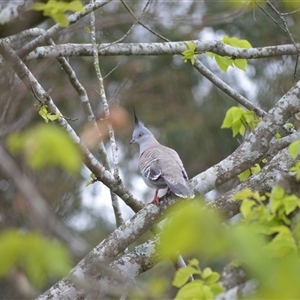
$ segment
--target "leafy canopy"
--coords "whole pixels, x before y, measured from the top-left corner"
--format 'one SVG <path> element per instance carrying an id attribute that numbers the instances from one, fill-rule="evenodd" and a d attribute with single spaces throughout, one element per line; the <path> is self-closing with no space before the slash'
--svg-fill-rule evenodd
<path id="1" fill-rule="evenodd" d="M 300 245 L 300 221 L 290 221 L 290 215 L 300 207 L 300 199 L 295 195 L 286 195 L 282 187 L 275 186 L 270 193 L 263 195 L 249 189 L 245 189 L 234 196 L 234 201 L 241 201 L 241 211 L 242 217 L 235 225 L 225 226 L 220 216 L 200 203 L 199 198 L 197 203 L 188 203 L 184 201 L 170 209 L 167 215 L 168 220 L 164 225 L 161 235 L 161 242 L 158 248 L 159 252 L 162 257 L 168 256 L 175 260 L 178 255 L 200 256 L 208 262 L 214 260 L 219 261 L 233 256 L 245 270 L 250 278 L 256 278 L 260 283 L 256 294 L 250 296 L 254 299 L 271 298 L 297 298 L 300 292 L 300 287 L 298 281 L 298 275 L 300 271 L 300 259 L 299 255 Z M 216 287 L 216 293 L 205 280 L 211 276 L 212 284 L 218 284 L 219 275 L 208 268 L 201 270 L 196 259 L 192 260 L 186 268 L 179 269 L 173 281 L 174 285 L 179 288 L 177 299 L 212 299 L 214 295 L 222 290 Z M 194 275 L 196 281 L 188 282 L 189 275 Z"/>

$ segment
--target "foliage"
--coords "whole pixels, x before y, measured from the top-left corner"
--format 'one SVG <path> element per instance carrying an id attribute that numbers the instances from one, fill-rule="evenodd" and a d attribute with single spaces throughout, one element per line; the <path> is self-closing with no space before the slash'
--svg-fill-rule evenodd
<path id="1" fill-rule="evenodd" d="M 296 180 L 300 180 L 300 161 L 297 161 L 295 165 L 292 167 L 290 169 L 291 172 L 295 172 L 295 174 Z"/>
<path id="2" fill-rule="evenodd" d="M 260 165 L 259 164 L 255 164 L 254 166 L 249 169 L 247 169 L 243 172 L 238 175 L 239 180 L 242 182 L 244 181 L 249 177 L 254 174 L 258 173 L 261 169 Z"/>
<path id="3" fill-rule="evenodd" d="M 54 114 L 50 112 L 48 112 L 48 109 L 46 105 L 41 105 L 39 108 L 39 114 L 45 121 L 47 123 L 50 121 L 54 121 L 61 117 L 62 116 L 59 112 L 59 114 Z"/>
<path id="4" fill-rule="evenodd" d="M 247 128 L 249 128 L 252 132 L 259 122 L 260 122 L 261 118 L 256 118 L 256 117 L 253 111 L 248 111 L 243 108 L 234 106 L 233 105 L 226 113 L 225 117 L 221 126 L 221 128 L 231 128 L 233 133 L 233 137 L 235 137 L 238 133 L 243 136 L 244 136 Z"/>
<path id="5" fill-rule="evenodd" d="M 36 232 L 29 232 L 25 233 L 15 229 L 8 229 L 0 233 L 0 252 L 1 256 L 0 263 L 0 276 L 3 277 L 13 268 L 21 268 L 26 274 L 31 283 L 36 287 L 40 288 L 44 286 L 50 278 L 53 279 L 62 277 L 71 269 L 71 261 L 70 256 L 66 249 L 58 242 L 44 237 L 40 234 Z"/>
<path id="6" fill-rule="evenodd" d="M 298 208 L 300 207 L 300 199 L 295 195 L 286 195 L 282 187 L 276 185 L 273 188 L 271 193 L 267 193 L 268 198 L 265 196 L 260 196 L 258 192 L 253 192 L 249 189 L 246 189 L 236 194 L 233 198 L 233 200 L 238 200 L 242 199 L 241 210 L 243 217 L 242 223 L 253 229 L 253 231 L 259 234 L 270 236 L 271 238 L 265 247 L 270 255 L 275 258 L 297 254 L 299 249 L 298 229 L 290 228 L 291 220 L 287 217 Z M 266 201 L 269 197 L 269 203 L 267 206 Z"/>
<path id="7" fill-rule="evenodd" d="M 90 176 L 91 180 L 87 181 L 85 186 L 87 187 L 88 186 L 94 183 L 97 179 L 96 175 L 93 173 L 91 173 Z"/>
<path id="8" fill-rule="evenodd" d="M 296 282 L 297 272 L 300 272 L 300 259 L 298 255 L 300 242 L 300 230 L 299 221 L 291 222 L 289 216 L 300 207 L 300 199 L 295 195 L 286 195 L 283 189 L 279 186 L 275 186 L 270 194 L 262 195 L 247 188 L 236 194 L 232 200 L 241 200 L 241 220 L 233 226 L 224 226 L 220 217 L 215 213 L 203 207 L 198 203 L 179 205 L 169 211 L 168 217 L 169 221 L 164 227 L 161 238 L 160 253 L 163 257 L 169 254 L 174 260 L 179 253 L 186 255 L 197 255 L 210 260 L 215 259 L 219 260 L 229 256 L 236 257 L 251 277 L 257 278 L 259 282 L 259 289 L 253 299 L 259 299 L 263 297 L 278 297 L 276 298 L 295 297 L 300 291 L 300 287 Z M 200 291 L 205 285 L 198 280 L 188 288 L 189 283 L 184 286 L 191 274 L 202 275 L 193 260 L 187 267 L 178 272 L 173 282 L 178 287 L 183 287 L 178 297 L 184 298 L 186 292 L 187 297 L 205 299 Z M 290 291 L 286 292 L 286 283 Z"/>
<path id="9" fill-rule="evenodd" d="M 245 59 L 235 59 L 231 57 L 227 56 L 223 56 L 216 54 L 212 52 L 206 52 L 206 53 L 209 57 L 214 58 L 219 67 L 222 71 L 227 72 L 229 66 L 234 67 L 236 67 L 244 71 L 246 71 L 245 70 L 247 66 L 247 60 Z M 237 48 L 250 48 L 252 47 L 250 43 L 246 40 L 239 40 L 238 38 L 234 37 L 231 38 L 227 36 L 223 36 L 223 43 Z"/>
<path id="10" fill-rule="evenodd" d="M 67 17 L 66 12 L 70 11 L 73 12 L 84 12 L 84 7 L 81 1 L 77 0 L 74 0 L 70 2 L 55 0 L 50 0 L 45 3 L 41 2 L 36 2 L 32 5 L 30 9 L 38 11 L 43 11 L 43 15 L 51 17 L 58 24 L 63 27 L 67 27 L 69 25 L 69 21 Z"/>
<path id="11" fill-rule="evenodd" d="M 38 170 L 48 167 L 58 166 L 71 173 L 74 173 L 79 171 L 81 167 L 81 155 L 77 145 L 72 140 L 68 134 L 61 128 L 55 125 L 45 124 L 41 124 L 22 133 L 15 132 L 10 135 L 7 140 L 7 145 L 12 154 L 17 154 L 22 153 L 28 165 L 32 168 Z"/>
<path id="12" fill-rule="evenodd" d="M 175 298 L 176 299 L 210 299 L 224 291 L 223 287 L 218 283 L 220 276 L 217 272 L 212 272 L 211 268 L 207 267 L 203 270 L 200 269 L 199 262 L 196 258 L 189 261 L 187 266 L 179 269 L 176 273 L 172 284 L 178 288 L 180 288 Z M 188 282 L 190 277 L 195 275 L 199 275 L 202 279 L 195 279 L 194 281 Z"/>
<path id="13" fill-rule="evenodd" d="M 290 144 L 288 150 L 289 148 L 289 153 L 294 160 L 298 155 L 300 151 L 300 139 L 299 139 L 295 141 Z"/>
<path id="14" fill-rule="evenodd" d="M 195 58 L 200 55 L 195 53 L 196 47 L 194 43 L 192 42 L 186 42 L 188 49 L 183 51 L 182 53 L 183 57 L 183 59 L 185 63 L 190 60 L 190 61 L 193 66 L 195 62 Z"/>

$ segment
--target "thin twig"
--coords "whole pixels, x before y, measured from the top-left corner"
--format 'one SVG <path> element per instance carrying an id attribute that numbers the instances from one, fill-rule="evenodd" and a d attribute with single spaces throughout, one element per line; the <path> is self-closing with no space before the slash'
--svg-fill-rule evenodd
<path id="1" fill-rule="evenodd" d="M 258 116 L 262 117 L 267 113 L 259 107 L 254 105 L 254 104 L 238 93 L 213 73 L 205 66 L 201 63 L 199 59 L 195 59 L 194 68 L 213 83 L 214 84 L 225 93 L 249 110 L 254 111 L 254 113 Z"/>
<path id="2" fill-rule="evenodd" d="M 44 43 L 50 38 L 51 38 L 61 30 L 64 29 L 61 27 L 57 24 L 56 24 L 47 30 L 42 34 L 30 42 L 20 49 L 16 50 L 19 57 L 23 57 L 25 56 L 32 51 L 37 47 Z M 114 0 L 96 0 L 94 3 L 88 4 L 84 7 L 84 11 L 83 13 L 79 13 L 77 12 L 68 16 L 68 19 L 71 25 L 75 23 L 82 18 L 87 15 L 91 12 L 105 5 Z"/>
<path id="3" fill-rule="evenodd" d="M 284 29 L 269 13 L 257 2 L 256 3 L 261 10 L 277 25 L 280 29 L 286 33 L 285 27 Z"/>
<path id="4" fill-rule="evenodd" d="M 146 4 L 140 17 L 138 19 L 128 5 L 126 4 L 124 0 L 121 0 L 121 1 L 124 6 L 128 11 L 135 19 L 137 23 L 138 23 L 143 27 L 156 36 L 167 42 L 170 41 L 170 40 L 166 38 L 152 29 L 151 28 L 140 21 L 141 18 L 149 4 L 150 4 L 151 0 L 149 0 Z"/>
<path id="5" fill-rule="evenodd" d="M 78 77 L 66 58 L 62 57 L 56 58 L 60 64 L 62 68 L 68 76 L 70 82 L 78 94 L 80 98 L 84 111 L 87 117 L 88 121 L 92 123 L 93 128 L 95 128 L 97 135 L 97 140 L 99 141 L 98 146 L 98 152 L 100 156 L 102 162 L 104 166 L 107 170 L 110 170 L 110 167 L 108 159 L 101 132 L 100 132 L 96 122 L 96 118 L 93 111 L 89 100 L 88 95 L 84 87 L 78 79 Z M 56 45 L 51 39 L 50 41 L 51 45 Z"/>
<path id="6" fill-rule="evenodd" d="M 260 7 L 271 19 L 274 23 L 278 26 L 286 33 L 287 33 L 290 40 L 295 47 L 297 51 L 299 51 L 299 47 L 298 47 L 296 42 L 293 37 L 288 27 L 287 22 L 285 18 L 285 15 L 280 12 L 272 3 L 271 1 L 267 0 L 266 2 L 269 7 L 271 8 L 280 19 L 283 25 L 283 29 L 277 21 L 268 14 L 267 13 L 262 7 Z M 297 78 L 296 74 L 297 70 L 299 55 L 296 56 L 296 61 L 293 75 L 295 80 Z"/>
<path id="7" fill-rule="evenodd" d="M 105 117 L 107 121 L 112 152 L 113 162 L 113 173 L 116 180 L 121 181 L 119 174 L 118 151 L 117 147 L 113 128 L 111 123 L 109 119 L 110 117 L 109 105 L 108 104 L 105 92 L 103 79 L 99 63 L 99 59 L 96 40 L 95 20 L 95 16 L 92 11 L 90 15 L 91 19 L 91 36 L 93 47 L 94 66 L 99 83 L 100 98 L 101 98 L 104 109 Z M 112 204 L 115 216 L 117 227 L 124 223 L 121 212 L 117 196 L 111 191 Z"/>
<path id="8" fill-rule="evenodd" d="M 224 92 L 239 103 L 245 107 L 250 110 L 253 110 L 257 115 L 261 117 L 265 115 L 265 112 L 260 108 L 256 106 L 244 97 L 236 92 L 234 89 L 229 86 L 218 77 L 214 74 L 197 59 L 196 58 L 196 63 L 194 64 L 194 68 L 214 84 Z M 151 32 L 162 39 L 167 42 L 170 42 L 170 40 L 162 36 L 145 25 L 138 19 L 132 11 L 123 0 L 121 0 L 121 1 L 125 7 L 130 13 L 138 22 L 138 23 Z M 151 1 L 149 0 L 148 4 Z"/>

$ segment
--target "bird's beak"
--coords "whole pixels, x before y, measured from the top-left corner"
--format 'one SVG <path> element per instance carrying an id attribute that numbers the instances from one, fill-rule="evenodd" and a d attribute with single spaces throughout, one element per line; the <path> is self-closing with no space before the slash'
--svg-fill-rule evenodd
<path id="1" fill-rule="evenodd" d="M 132 138 L 132 141 L 131 139 L 130 144 L 132 144 L 136 141 Z"/>

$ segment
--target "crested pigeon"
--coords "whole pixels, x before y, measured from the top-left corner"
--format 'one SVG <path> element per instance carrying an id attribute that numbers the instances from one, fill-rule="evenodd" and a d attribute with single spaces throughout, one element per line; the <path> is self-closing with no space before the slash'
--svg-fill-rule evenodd
<path id="1" fill-rule="evenodd" d="M 160 144 L 151 133 L 137 117 L 135 111 L 134 112 L 135 126 L 130 144 L 134 143 L 138 143 L 140 148 L 139 165 L 139 169 L 146 184 L 150 187 L 156 189 L 155 195 L 153 199 L 150 203 L 154 203 L 159 204 L 158 191 L 161 189 L 168 188 L 167 193 L 172 192 L 179 197 L 188 198 L 193 198 L 194 196 L 193 190 L 187 185 L 188 177 L 181 160 L 176 151 Z"/>

